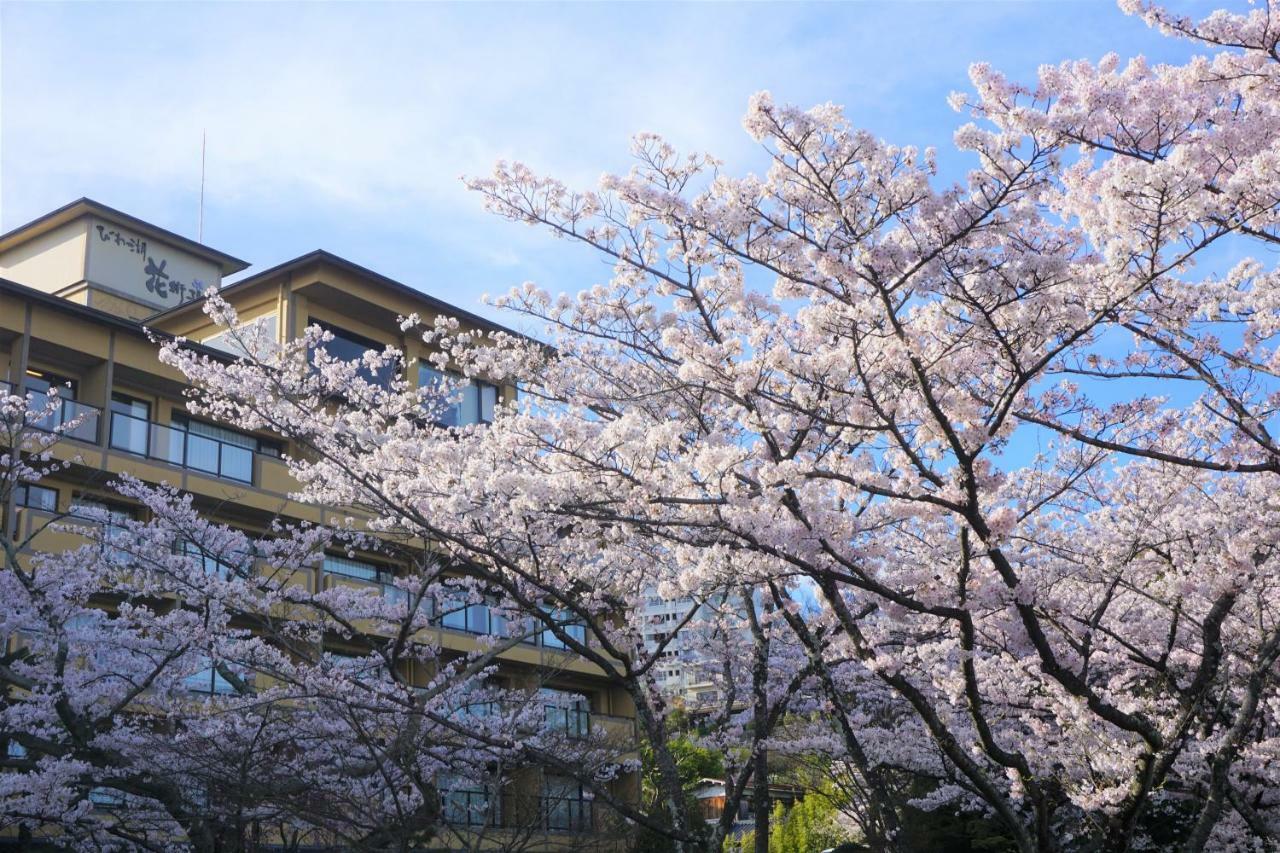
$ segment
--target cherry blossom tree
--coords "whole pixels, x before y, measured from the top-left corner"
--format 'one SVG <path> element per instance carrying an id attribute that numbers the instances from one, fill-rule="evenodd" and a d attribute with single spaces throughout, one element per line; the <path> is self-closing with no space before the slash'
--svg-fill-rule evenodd
<path id="1" fill-rule="evenodd" d="M 662 582 L 680 593 L 728 580 L 764 591 L 812 656 L 850 759 L 867 778 L 898 768 L 937 779 L 932 799 L 986 809 L 1004 821 L 1020 850 L 1272 845 L 1277 627 L 1272 575 L 1279 459 L 1276 447 L 1278 272 L 1266 259 L 1280 241 L 1280 12 L 1270 3 L 1193 22 L 1155 7 L 1127 4 L 1154 26 L 1214 53 L 1174 67 L 1108 58 L 1043 69 L 1035 87 L 1016 85 L 982 64 L 972 69 L 975 92 L 953 100 L 975 118 L 954 139 L 976 162 L 964 183 L 938 188 L 932 152 L 896 147 L 851 127 L 834 106 L 799 111 L 756 96 L 744 124 L 772 159 L 766 175 L 730 178 L 710 156 L 680 157 L 656 136 L 637 139 L 637 168 L 580 193 L 514 164 L 470 184 L 496 213 L 587 245 L 616 261 L 613 280 L 569 299 L 522 287 L 498 302 L 548 324 L 556 351 L 551 359 L 504 341 L 474 359 L 476 369 L 537 369 L 527 388 L 533 403 L 490 434 L 539 472 L 524 488 L 593 537 L 611 538 L 609 562 L 630 562 L 615 551 L 663 549 Z M 868 835 L 880 846 L 892 845 L 894 804 L 873 795 Z M 816 588 L 825 613 L 805 618 L 796 594 Z"/>
<path id="2" fill-rule="evenodd" d="M 348 364 L 327 358 L 321 329 L 280 350 L 242 341 L 249 357 L 228 366 L 172 343 L 162 353 L 195 383 L 195 411 L 295 440 L 298 499 L 359 510 L 380 537 L 429 541 L 628 692 L 653 751 L 664 816 L 622 813 L 665 830 L 682 850 L 708 845 L 685 813 L 655 668 L 660 658 L 623 617 L 649 592 L 694 602 L 677 631 L 690 630 L 700 602 L 737 589 L 750 609 L 721 656 L 727 704 L 707 741 L 750 757 L 726 786 L 732 809 L 749 786 L 762 787 L 778 724 L 790 711 L 827 722 L 810 740 L 857 775 L 871 845 L 893 850 L 903 817 L 901 774 L 930 782 L 913 805 L 978 810 L 1001 822 L 1018 850 L 1273 849 L 1280 830 L 1275 753 L 1280 623 L 1275 588 L 1280 452 L 1274 438 L 1280 401 L 1280 273 L 1273 262 L 1280 231 L 1280 12 L 1272 0 L 1239 13 L 1217 12 L 1199 23 L 1141 3 L 1124 8 L 1206 55 L 1162 67 L 1115 57 L 1043 68 L 1035 86 L 1017 85 L 983 64 L 953 105 L 972 119 L 953 138 L 974 166 L 959 184 L 942 182 L 931 151 L 895 146 L 851 125 L 834 105 L 801 111 L 757 94 L 743 123 L 769 160 L 765 173 L 734 178 L 710 155 L 681 156 L 655 135 L 637 138 L 635 169 L 581 192 L 513 163 L 468 184 L 496 214 L 541 228 L 613 260 L 612 280 L 568 297 L 528 284 L 495 301 L 544 325 L 550 347 L 514 336 L 471 333 L 448 318 L 403 321 L 433 349 L 433 367 L 520 384 L 523 394 L 489 425 L 454 429 L 436 423 L 453 387 L 370 383 L 371 370 L 411 368 L 393 348 Z M 233 311 L 214 297 L 207 311 L 237 332 Z"/>

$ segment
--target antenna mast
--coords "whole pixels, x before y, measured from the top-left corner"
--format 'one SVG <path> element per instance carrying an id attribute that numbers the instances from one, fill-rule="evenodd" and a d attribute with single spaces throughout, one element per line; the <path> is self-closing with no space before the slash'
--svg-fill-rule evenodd
<path id="1" fill-rule="evenodd" d="M 201 175 L 198 218 L 198 229 L 197 242 L 203 243 L 203 216 L 205 185 L 206 138 L 206 131 L 202 129 L 201 166 Z"/>

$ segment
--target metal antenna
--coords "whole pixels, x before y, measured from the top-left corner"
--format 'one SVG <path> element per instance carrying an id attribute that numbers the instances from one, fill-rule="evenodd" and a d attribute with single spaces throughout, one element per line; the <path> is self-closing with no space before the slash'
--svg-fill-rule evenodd
<path id="1" fill-rule="evenodd" d="M 202 129 L 201 168 L 201 175 L 199 205 L 197 242 L 203 243 L 203 224 L 205 181 L 206 141 L 206 131 Z"/>

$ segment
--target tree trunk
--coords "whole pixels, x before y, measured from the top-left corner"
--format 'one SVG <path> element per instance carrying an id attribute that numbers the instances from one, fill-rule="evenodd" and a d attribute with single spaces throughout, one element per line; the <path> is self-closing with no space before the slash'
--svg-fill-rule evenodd
<path id="1" fill-rule="evenodd" d="M 753 778 L 753 810 L 755 822 L 754 849 L 755 853 L 769 853 L 769 829 L 770 807 L 768 776 L 768 752 L 764 747 L 758 747 L 753 758 L 754 765 Z"/>

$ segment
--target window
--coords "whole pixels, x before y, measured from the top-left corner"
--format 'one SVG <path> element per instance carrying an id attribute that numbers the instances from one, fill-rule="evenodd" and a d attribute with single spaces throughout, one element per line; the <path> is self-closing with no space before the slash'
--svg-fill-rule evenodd
<path id="1" fill-rule="evenodd" d="M 544 704 L 544 719 L 550 731 L 563 733 L 575 739 L 588 737 L 590 725 L 589 702 L 583 697 L 573 692 L 543 688 L 539 693 Z"/>
<path id="2" fill-rule="evenodd" d="M 367 350 L 373 350 L 380 353 L 385 349 L 383 344 L 312 317 L 308 324 L 319 327 L 333 336 L 332 340 L 324 344 L 323 348 L 331 358 L 346 361 L 360 361 Z M 370 383 L 384 388 L 388 387 L 395 374 L 395 365 L 389 364 L 375 371 L 363 367 L 360 372 L 363 378 Z"/>
<path id="3" fill-rule="evenodd" d="M 281 443 L 213 424 L 194 420 L 184 414 L 174 413 L 170 426 L 151 422 L 150 403 L 116 391 L 112 396 L 111 411 L 110 447 L 165 461 L 175 465 L 246 483 L 253 483 L 254 452 L 280 456 L 282 447 Z"/>
<path id="4" fill-rule="evenodd" d="M 277 457 L 283 455 L 281 442 L 245 433 L 219 425 L 191 419 L 187 415 L 175 413 L 171 420 L 173 428 L 187 432 L 191 435 L 209 438 L 230 445 Z"/>
<path id="5" fill-rule="evenodd" d="M 200 545 L 189 540 L 181 540 L 176 548 L 177 553 L 190 557 L 199 562 L 206 574 L 224 579 L 240 574 L 248 574 L 252 560 L 252 555 L 248 553 L 233 555 L 223 555 L 224 559 L 220 559 L 207 553 Z"/>
<path id="6" fill-rule="evenodd" d="M 506 635 L 507 621 L 504 615 L 498 612 L 487 602 L 469 603 L 460 595 L 452 601 L 445 600 L 442 605 L 442 615 L 440 621 L 443 627 L 475 634 L 488 635 Z"/>
<path id="7" fill-rule="evenodd" d="M 217 425 L 191 419 L 185 415 L 174 414 L 171 421 L 172 437 L 169 449 L 181 451 L 169 460 L 188 468 L 243 482 L 253 482 L 253 452 L 263 452 L 277 457 L 281 454 L 279 443 Z"/>
<path id="8" fill-rule="evenodd" d="M 446 774 L 440 777 L 437 784 L 441 795 L 443 821 L 449 824 L 467 826 L 499 826 L 501 815 L 501 800 L 491 786 L 481 783 Z"/>
<path id="9" fill-rule="evenodd" d="M 71 397 L 76 397 L 77 384 L 75 380 L 52 372 L 38 369 L 28 369 L 26 373 L 25 387 L 29 393 L 43 395 L 47 394 L 51 387 L 58 386 L 60 396 Z"/>
<path id="10" fill-rule="evenodd" d="M 337 669 L 343 672 L 355 681 L 363 683 L 375 682 L 381 680 L 382 665 L 379 661 L 368 656 L 346 651 L 327 650 L 326 654 L 332 661 Z"/>
<path id="11" fill-rule="evenodd" d="M 49 393 L 52 388 L 57 388 L 59 403 L 54 412 L 33 424 L 38 428 L 50 430 L 78 419 L 77 425 L 63 429 L 63 435 L 96 443 L 99 418 L 98 409 L 76 401 L 78 383 L 73 379 L 44 370 L 28 369 L 25 380 L 25 389 L 31 396 L 32 411 L 42 410 L 49 405 Z"/>
<path id="12" fill-rule="evenodd" d="M 218 671 L 217 667 L 207 656 L 201 660 L 205 666 L 183 679 L 184 684 L 190 692 L 214 695 L 235 695 L 237 691 L 234 685 Z M 244 678 L 243 674 L 239 677 Z"/>
<path id="13" fill-rule="evenodd" d="M 585 625 L 575 622 L 561 625 L 561 630 L 570 637 L 580 643 L 585 645 L 586 635 Z M 542 643 L 545 648 L 566 649 L 567 645 L 548 628 L 542 632 Z M 569 619 L 569 614 L 562 612 L 558 612 L 553 615 L 554 620 L 561 621 Z"/>
<path id="14" fill-rule="evenodd" d="M 461 376 L 440 371 L 424 364 L 419 364 L 419 387 L 437 389 L 442 397 L 456 398 L 460 391 L 461 397 L 450 404 L 441 415 L 438 422 L 443 426 L 462 426 L 478 423 L 491 423 L 498 400 L 498 387 L 492 384 L 478 380 L 465 381 Z"/>
<path id="15" fill-rule="evenodd" d="M 28 483 L 18 483 L 15 488 L 15 501 L 18 506 L 50 512 L 57 512 L 58 494 L 55 489 Z"/>
<path id="16" fill-rule="evenodd" d="M 273 346 L 276 342 L 278 326 L 276 313 L 270 313 L 243 323 L 240 333 L 241 337 L 252 342 L 257 341 L 270 342 Z M 202 345 L 227 353 L 236 357 L 248 357 L 249 353 L 232 337 L 229 331 L 223 331 L 202 341 Z M 258 353 L 263 356 L 269 353 Z"/>
<path id="17" fill-rule="evenodd" d="M 327 575 L 338 575 L 379 584 L 382 596 L 392 602 L 398 604 L 407 604 L 409 600 L 407 591 L 394 585 L 394 570 L 389 567 L 341 556 L 325 555 L 322 566 L 323 572 Z M 429 608 L 429 602 L 424 602 L 423 606 Z"/>
<path id="18" fill-rule="evenodd" d="M 488 700 L 488 701 L 468 703 L 460 708 L 460 713 L 467 716 L 484 718 L 491 717 L 499 717 L 502 713 L 502 704 L 496 700 Z"/>
<path id="19" fill-rule="evenodd" d="M 112 559 L 119 560 L 128 558 L 128 551 L 124 549 L 111 547 L 110 542 L 127 534 L 127 522 L 133 520 L 134 512 L 129 508 L 111 504 L 93 498 L 79 497 L 71 507 L 71 515 L 88 522 L 103 525 L 102 546 Z M 87 511 L 93 512 L 98 518 L 90 518 Z"/>
<path id="20" fill-rule="evenodd" d="M 340 556 L 326 555 L 323 560 L 323 569 L 326 574 L 335 574 L 375 582 L 389 582 L 394 573 L 389 569 L 372 563 Z"/>
<path id="21" fill-rule="evenodd" d="M 111 447 L 142 455 L 148 455 L 150 424 L 150 403 L 119 392 L 113 392 L 110 405 L 111 417 Z"/>
<path id="22" fill-rule="evenodd" d="M 102 810 L 110 810 L 123 807 L 125 803 L 124 795 L 117 791 L 103 787 L 95 787 L 88 792 L 88 798 L 94 808 Z"/>
<path id="23" fill-rule="evenodd" d="M 551 830 L 576 832 L 589 830 L 592 826 L 592 805 L 580 783 L 571 778 L 548 774 L 544 780 L 544 795 L 543 800 L 544 812 L 547 828 Z"/>

